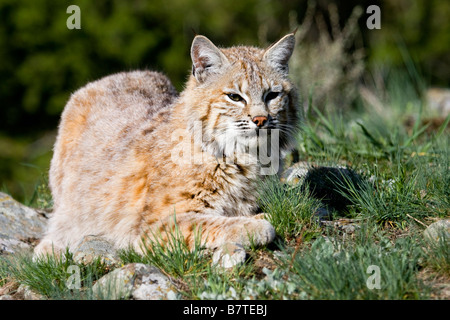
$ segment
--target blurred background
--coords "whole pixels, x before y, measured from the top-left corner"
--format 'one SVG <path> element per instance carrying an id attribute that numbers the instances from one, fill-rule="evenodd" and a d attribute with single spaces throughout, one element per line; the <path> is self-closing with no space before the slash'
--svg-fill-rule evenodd
<path id="1" fill-rule="evenodd" d="M 189 48 L 195 33 L 206 35 L 219 46 L 228 46 L 238 44 L 265 46 L 297 28 L 297 48 L 291 62 L 291 75 L 300 88 L 303 106 L 307 112 L 312 100 L 320 109 L 332 108 L 343 112 L 360 107 L 362 102 L 374 108 L 383 108 L 382 90 L 375 90 L 387 85 L 389 77 L 396 77 L 400 95 L 402 91 L 402 77 L 409 77 L 409 93 L 425 100 L 430 94 L 437 96 L 437 108 L 445 109 L 438 100 L 448 93 L 450 74 L 450 1 L 424 0 L 366 1 L 246 0 L 237 1 L 227 0 L 115 0 L 52 1 L 48 0 L 0 0 L 0 190 L 10 193 L 18 200 L 30 203 L 40 187 L 45 187 L 50 160 L 60 114 L 71 93 L 91 81 L 115 72 L 146 68 L 165 72 L 180 91 L 190 71 Z M 69 30 L 65 24 L 71 14 L 66 13 L 67 6 L 77 4 L 81 10 L 81 29 Z M 378 5 L 381 10 L 381 29 L 368 29 L 366 23 L 370 15 L 366 10 L 369 5 Z"/>

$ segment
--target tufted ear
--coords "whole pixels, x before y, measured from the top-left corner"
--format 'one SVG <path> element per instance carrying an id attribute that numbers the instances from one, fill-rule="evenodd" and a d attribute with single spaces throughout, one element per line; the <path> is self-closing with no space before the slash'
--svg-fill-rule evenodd
<path id="1" fill-rule="evenodd" d="M 191 51 L 191 57 L 193 64 L 193 68 L 192 72 L 195 78 L 200 82 L 204 82 L 209 75 L 213 73 L 218 73 L 222 67 L 229 64 L 228 60 L 224 54 L 207 38 L 203 36 L 196 36 L 192 42 Z"/>
<path id="2" fill-rule="evenodd" d="M 266 49 L 265 54 L 264 52 L 263 60 L 274 69 L 286 74 L 288 73 L 288 62 L 293 52 L 295 45 L 295 37 L 294 32 L 285 36 L 280 40 Z"/>

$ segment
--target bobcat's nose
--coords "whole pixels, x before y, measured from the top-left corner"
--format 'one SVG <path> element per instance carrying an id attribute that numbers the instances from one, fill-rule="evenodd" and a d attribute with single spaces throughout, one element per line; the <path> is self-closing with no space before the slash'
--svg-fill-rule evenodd
<path id="1" fill-rule="evenodd" d="M 269 119 L 265 116 L 255 116 L 254 118 L 253 116 L 252 122 L 256 124 L 258 128 L 261 128 L 268 120 Z"/>

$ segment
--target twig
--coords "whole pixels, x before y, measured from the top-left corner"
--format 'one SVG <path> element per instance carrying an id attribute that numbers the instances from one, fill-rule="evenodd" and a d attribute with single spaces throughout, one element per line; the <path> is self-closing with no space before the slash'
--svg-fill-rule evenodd
<path id="1" fill-rule="evenodd" d="M 303 242 L 303 235 L 305 231 L 305 226 L 303 226 L 299 237 L 297 237 L 296 241 L 296 245 L 293 253 L 291 261 L 291 265 L 293 265 L 295 257 L 300 247 L 300 246 Z"/>
<path id="2" fill-rule="evenodd" d="M 406 214 L 406 216 L 414 220 L 426 228 L 428 227 L 428 226 L 419 220 L 415 218 L 408 214 Z"/>

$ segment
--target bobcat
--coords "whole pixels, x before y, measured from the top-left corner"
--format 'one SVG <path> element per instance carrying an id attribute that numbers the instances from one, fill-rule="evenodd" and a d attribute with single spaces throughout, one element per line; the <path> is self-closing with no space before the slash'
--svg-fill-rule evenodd
<path id="1" fill-rule="evenodd" d="M 270 156 L 277 161 L 281 159 L 281 154 L 293 147 L 293 140 L 298 123 L 296 90 L 288 77 L 288 61 L 296 44 L 294 34 L 289 34 L 266 49 L 244 46 L 219 49 L 205 36 L 195 36 L 191 46 L 192 72 L 183 92 L 179 95 L 169 80 L 163 74 L 150 71 L 137 71 L 114 74 L 88 84 L 73 94 L 63 111 L 49 174 L 50 185 L 54 201 L 54 210 L 47 233 L 35 250 L 36 254 L 60 252 L 68 247 L 70 251 L 87 235 L 101 235 L 119 248 L 131 246 L 139 251 L 150 235 L 178 226 L 187 244 L 192 247 L 196 228 L 201 229 L 201 240 L 208 248 L 216 248 L 227 243 L 264 245 L 272 241 L 275 236 L 274 227 L 258 213 L 256 189 L 258 179 L 263 178 L 261 162 L 257 153 L 249 151 L 257 149 L 261 139 L 272 139 L 277 130 L 277 148 Z"/>

